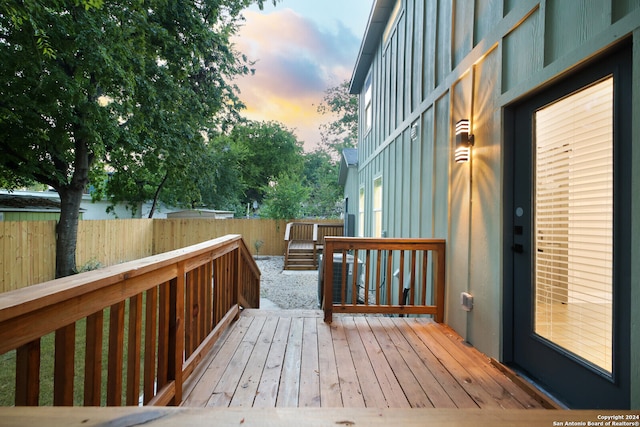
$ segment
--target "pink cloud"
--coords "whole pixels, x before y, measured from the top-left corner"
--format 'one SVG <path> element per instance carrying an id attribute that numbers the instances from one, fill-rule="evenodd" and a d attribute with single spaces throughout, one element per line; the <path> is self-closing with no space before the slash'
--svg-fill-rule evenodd
<path id="1" fill-rule="evenodd" d="M 298 138 L 305 141 L 305 148 L 310 149 L 319 142 L 319 125 L 329 120 L 326 116 L 319 115 L 316 110 L 328 88 L 339 84 L 350 77 L 360 43 L 359 39 L 348 29 L 339 23 L 337 31 L 324 30 L 313 21 L 288 8 L 267 14 L 245 11 L 246 23 L 234 40 L 235 48 L 247 56 L 250 61 L 255 61 L 255 74 L 238 79 L 236 83 L 241 91 L 240 97 L 247 106 L 244 116 L 256 120 L 276 120 L 295 130 Z"/>

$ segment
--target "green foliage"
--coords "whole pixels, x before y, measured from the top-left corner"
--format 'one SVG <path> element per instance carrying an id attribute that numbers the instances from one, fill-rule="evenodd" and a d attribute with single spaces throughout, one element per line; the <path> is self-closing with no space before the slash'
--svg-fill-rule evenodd
<path id="1" fill-rule="evenodd" d="M 302 145 L 291 131 L 285 128 L 282 124 L 275 122 L 265 122 L 245 121 L 236 124 L 229 134 L 217 138 L 214 143 L 219 150 L 225 153 L 236 166 L 235 173 L 242 185 L 244 193 L 240 198 L 240 203 L 245 205 L 254 201 L 261 203 L 269 183 L 273 178 L 284 174 L 299 175 L 303 167 Z"/>
<path id="2" fill-rule="evenodd" d="M 35 181 L 53 187 L 61 197 L 61 217 L 58 228 L 56 276 L 70 275 L 75 268 L 75 246 L 81 196 L 91 176 L 98 191 L 111 196 L 113 201 L 159 194 L 163 191 L 184 203 L 200 203 L 201 196 L 192 171 L 208 170 L 210 165 L 200 162 L 200 155 L 206 152 L 202 134 L 235 119 L 241 104 L 230 81 L 236 75 L 250 72 L 246 61 L 234 51 L 230 41 L 240 22 L 239 13 L 254 0 L 204 0 L 196 2 L 156 2 L 149 4 L 135 0 L 54 0 L 47 2 L 32 0 L 7 0 L 0 3 L 0 149 L 0 178 L 12 187 Z M 106 180 L 104 170 L 110 170 L 112 180 Z"/>
<path id="3" fill-rule="evenodd" d="M 259 251 L 264 244 L 264 241 L 257 239 L 259 240 L 254 241 L 254 247 L 256 251 L 256 256 L 259 256 Z"/>
<path id="4" fill-rule="evenodd" d="M 261 216 L 274 219 L 287 219 L 300 218 L 304 216 L 304 206 L 310 195 L 310 190 L 301 181 L 299 176 L 283 173 L 270 185 L 265 186 L 264 191 L 265 195 L 263 205 L 261 209 Z"/>
<path id="5" fill-rule="evenodd" d="M 322 103 L 318 107 L 317 111 L 322 114 L 331 115 L 333 120 L 320 126 L 321 138 L 322 143 L 327 150 L 338 157 L 340 156 L 343 149 L 356 147 L 358 139 L 358 96 L 349 93 L 349 81 L 344 81 L 340 85 L 327 89 Z"/>
<path id="6" fill-rule="evenodd" d="M 331 121 L 320 125 L 322 148 L 306 156 L 304 172 L 307 182 L 311 189 L 311 195 L 307 213 L 311 216 L 333 218 L 338 217 L 342 210 L 342 204 L 343 190 L 338 183 L 339 171 L 339 165 L 338 161 L 341 157 L 343 149 L 356 147 L 358 138 L 358 96 L 349 94 L 349 81 L 344 81 L 340 85 L 330 88 L 326 91 L 322 102 L 318 107 L 317 112 L 331 117 Z"/>
<path id="7" fill-rule="evenodd" d="M 100 261 L 95 258 L 92 258 L 92 259 L 88 261 L 84 264 L 78 268 L 76 272 L 79 273 L 96 270 L 104 267 L 104 266 Z"/>
<path id="8" fill-rule="evenodd" d="M 202 198 L 203 205 L 211 208 L 234 211 L 238 214 L 243 214 L 244 210 L 242 207 L 245 188 L 245 184 L 242 179 L 241 163 L 242 159 L 241 153 L 231 150 L 231 139 L 226 135 L 216 135 L 207 146 L 211 162 L 207 169 L 200 172 L 196 178 Z"/>
<path id="9" fill-rule="evenodd" d="M 323 150 L 317 150 L 305 155 L 304 172 L 305 181 L 310 190 L 310 197 L 306 209 L 306 215 L 311 217 L 332 218 L 338 218 L 342 210 L 342 187 L 338 184 L 339 164 L 334 161 L 329 153 Z"/>

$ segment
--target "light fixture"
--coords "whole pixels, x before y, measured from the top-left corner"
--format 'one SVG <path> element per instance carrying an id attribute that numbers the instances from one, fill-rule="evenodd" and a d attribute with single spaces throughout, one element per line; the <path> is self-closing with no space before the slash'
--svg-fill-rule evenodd
<path id="1" fill-rule="evenodd" d="M 469 133 L 470 129 L 470 124 L 468 119 L 463 119 L 456 123 L 455 135 L 456 147 L 454 157 L 455 163 L 461 163 L 469 161 L 471 148 L 474 144 L 474 136 Z"/>

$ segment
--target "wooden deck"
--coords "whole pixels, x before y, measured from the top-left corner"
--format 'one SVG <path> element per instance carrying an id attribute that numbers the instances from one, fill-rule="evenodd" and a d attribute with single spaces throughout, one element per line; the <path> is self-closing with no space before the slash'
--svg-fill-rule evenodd
<path id="1" fill-rule="evenodd" d="M 541 409 L 543 405 L 492 365 L 490 360 L 475 349 L 465 344 L 459 336 L 445 325 L 427 319 L 372 316 L 335 316 L 332 324 L 324 324 L 321 311 L 289 311 L 245 310 L 239 319 L 218 341 L 208 357 L 185 385 L 183 407 L 256 407 L 263 408 L 286 407 L 403 408 L 466 408 Z"/>

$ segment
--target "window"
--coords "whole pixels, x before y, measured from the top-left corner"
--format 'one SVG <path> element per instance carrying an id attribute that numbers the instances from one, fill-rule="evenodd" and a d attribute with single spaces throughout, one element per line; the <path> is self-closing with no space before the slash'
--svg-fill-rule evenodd
<path id="1" fill-rule="evenodd" d="M 364 125 L 365 133 L 369 131 L 372 126 L 372 97 L 371 78 L 371 74 L 369 74 L 365 82 L 365 91 L 364 100 L 365 106 L 364 115 L 365 119 Z"/>
<path id="2" fill-rule="evenodd" d="M 607 371 L 612 373 L 613 236 L 613 78 L 611 77 L 538 110 L 535 114 L 536 160 L 535 226 L 536 248 L 534 252 L 536 271 L 536 333 Z"/>
<path id="3" fill-rule="evenodd" d="M 359 193 L 358 218 L 358 233 L 359 237 L 364 237 L 364 228 L 365 206 L 365 192 L 364 187 L 360 187 Z"/>
<path id="4" fill-rule="evenodd" d="M 374 180 L 373 205 L 373 236 L 378 238 L 382 236 L 382 177 L 379 177 Z"/>

